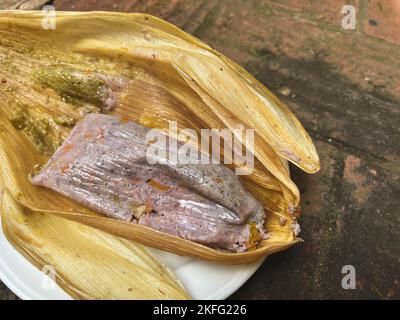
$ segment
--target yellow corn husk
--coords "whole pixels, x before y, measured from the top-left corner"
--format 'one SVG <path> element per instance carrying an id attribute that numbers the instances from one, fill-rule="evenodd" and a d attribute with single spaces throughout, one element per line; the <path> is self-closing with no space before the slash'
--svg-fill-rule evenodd
<path id="1" fill-rule="evenodd" d="M 197 39 L 164 21 L 149 15 L 102 12 L 81 13 L 75 12 L 56 12 L 56 30 L 42 29 L 43 16 L 40 12 L 0 12 L 0 78 L 5 79 L 0 86 L 0 159 L 3 163 L 1 171 L 5 187 L 20 205 L 34 212 L 46 212 L 83 223 L 131 240 L 179 254 L 227 263 L 244 263 L 254 261 L 274 252 L 288 248 L 299 241 L 290 227 L 295 220 L 292 210 L 299 205 L 299 192 L 289 175 L 287 159 L 309 173 L 319 171 L 319 160 L 313 143 L 295 116 L 269 91 L 241 67 Z M 125 84 L 116 90 L 117 107 L 109 112 L 151 127 L 167 129 L 169 120 L 178 121 L 178 128 L 192 128 L 198 132 L 203 128 L 235 128 L 240 125 L 255 129 L 255 171 L 242 179 L 245 185 L 268 209 L 266 228 L 273 235 L 255 250 L 243 253 L 226 253 L 153 230 L 147 227 L 104 217 L 49 190 L 31 185 L 26 177 L 35 170 L 35 165 L 46 163 L 48 157 L 67 136 L 74 123 L 82 118 L 82 112 L 106 112 L 96 93 L 96 88 L 101 87 L 104 76 L 120 80 Z M 76 84 L 76 75 L 87 80 Z"/>
<path id="2" fill-rule="evenodd" d="M 187 299 L 190 297 L 171 271 L 160 261 L 151 254 L 141 245 L 119 238 L 85 225 L 70 221 L 48 214 L 33 212 L 20 204 L 11 197 L 10 193 L 6 190 L 3 196 L 1 214 L 3 230 L 8 240 L 31 262 L 40 269 L 50 264 L 54 269 L 57 283 L 68 293 L 73 297 L 77 299 Z"/>

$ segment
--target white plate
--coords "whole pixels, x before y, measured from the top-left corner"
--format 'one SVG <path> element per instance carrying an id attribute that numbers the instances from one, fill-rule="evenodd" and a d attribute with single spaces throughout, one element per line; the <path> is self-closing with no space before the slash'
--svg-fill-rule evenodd
<path id="1" fill-rule="evenodd" d="M 162 259 L 176 274 L 190 294 L 195 299 L 224 299 L 228 297 L 247 281 L 258 268 L 264 260 L 252 264 L 231 266 L 212 263 L 196 259 L 186 257 L 182 257 L 155 249 L 151 249 L 154 253 Z M 46 282 L 42 272 L 36 268 L 14 249 L 5 237 L 2 230 L 0 220 L 0 280 L 21 299 L 32 300 L 50 300 L 70 299 L 72 298 L 56 285 L 50 286 Z"/>

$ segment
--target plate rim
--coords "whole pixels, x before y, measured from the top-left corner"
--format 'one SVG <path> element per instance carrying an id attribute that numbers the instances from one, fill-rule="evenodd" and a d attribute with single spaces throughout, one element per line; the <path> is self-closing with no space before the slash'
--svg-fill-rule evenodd
<path id="1" fill-rule="evenodd" d="M 57 284 L 56 289 L 58 297 L 51 297 L 51 294 L 47 297 L 41 293 L 35 290 L 35 284 L 30 284 L 23 280 L 21 280 L 21 276 L 18 276 L 18 272 L 13 272 L 7 264 L 6 259 L 0 251 L 0 279 L 5 285 L 11 291 L 22 300 L 56 300 L 58 299 L 69 300 L 73 299 L 61 288 Z M 222 300 L 226 299 L 239 289 L 243 285 L 247 282 L 250 277 L 254 274 L 265 260 L 266 256 L 259 261 L 248 266 L 248 268 L 236 271 L 234 277 L 230 279 L 230 281 L 208 296 L 203 298 L 205 300 Z M 30 273 L 37 274 L 33 276 L 39 276 L 40 270 L 33 265 L 17 250 L 11 244 L 6 237 L 3 231 L 1 217 L 0 215 L 0 242 L 5 241 L 12 251 L 14 255 L 14 259 L 22 259 L 23 269 L 29 270 Z M 189 263 L 195 262 L 197 260 L 194 260 Z M 202 262 L 206 260 L 198 260 Z"/>

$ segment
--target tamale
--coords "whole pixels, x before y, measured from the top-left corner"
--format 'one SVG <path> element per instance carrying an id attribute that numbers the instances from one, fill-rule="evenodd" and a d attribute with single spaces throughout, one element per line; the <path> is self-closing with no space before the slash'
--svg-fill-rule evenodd
<path id="1" fill-rule="evenodd" d="M 245 251 L 256 247 L 265 234 L 264 227 L 265 213 L 261 205 L 242 185 L 238 177 L 223 164 L 183 164 L 175 163 L 157 154 L 148 155 L 146 137 L 150 130 L 131 121 L 122 121 L 116 117 L 107 115 L 89 114 L 83 121 L 77 124 L 63 144 L 55 153 L 39 174 L 30 178 L 34 184 L 50 188 L 94 210 L 113 218 L 146 225 L 154 229 L 215 248 L 236 251 Z M 166 147 L 165 151 L 169 154 L 170 148 Z M 151 166 L 148 160 L 156 163 Z"/>
<path id="2" fill-rule="evenodd" d="M 318 171 L 319 161 L 314 145 L 300 123 L 285 105 L 245 70 L 204 43 L 162 20 L 145 14 L 129 14 L 106 12 L 56 12 L 56 28 L 49 30 L 42 28 L 42 12 L 0 12 L 0 77 L 6 81 L 0 85 L 1 111 L 0 156 L 4 164 L 1 170 L 5 187 L 22 206 L 35 212 L 47 212 L 84 223 L 129 239 L 175 253 L 228 263 L 243 263 L 257 260 L 271 253 L 288 248 L 299 241 L 291 226 L 295 226 L 300 198 L 298 189 L 290 178 L 287 160 L 310 173 Z M 254 142 L 255 168 L 252 174 L 243 177 L 245 186 L 269 212 L 265 226 L 272 236 L 262 241 L 258 249 L 242 253 L 225 253 L 145 227 L 103 217 L 92 211 L 51 191 L 32 186 L 26 177 L 47 161 L 49 157 L 67 137 L 74 124 L 87 114 L 93 112 L 114 114 L 146 126 L 166 130 L 169 120 L 177 121 L 179 128 L 190 128 L 198 132 L 204 128 L 229 128 L 233 133 L 238 126 L 255 129 Z M 236 137 L 246 146 L 246 139 L 241 136 Z"/>

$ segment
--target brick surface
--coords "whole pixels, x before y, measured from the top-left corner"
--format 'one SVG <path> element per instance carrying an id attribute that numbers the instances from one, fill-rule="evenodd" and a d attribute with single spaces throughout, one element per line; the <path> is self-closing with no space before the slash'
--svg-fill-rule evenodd
<path id="1" fill-rule="evenodd" d="M 353 5 L 358 11 L 359 7 L 359 0 L 327 0 L 323 1 L 317 0 L 268 0 L 265 1 L 267 8 L 268 6 L 277 7 L 281 7 L 293 11 L 307 15 L 309 18 L 323 21 L 328 22 L 335 25 L 339 27 L 340 26 L 343 15 L 341 12 L 344 5 Z"/>
<path id="2" fill-rule="evenodd" d="M 119 1 L 55 0 L 56 8 L 66 10 L 112 10 L 145 12 L 164 18 L 205 41 L 245 67 L 274 92 L 295 112 L 315 141 L 321 160 L 322 171 L 315 175 L 308 175 L 293 167 L 291 172 L 302 194 L 302 237 L 305 242 L 287 251 L 271 256 L 256 273 L 232 298 L 260 299 L 265 298 L 334 298 L 338 299 L 367 298 L 400 299 L 400 279 L 398 273 L 400 250 L 400 219 L 397 211 L 399 206 L 400 166 L 399 126 L 400 116 L 400 79 L 398 33 L 394 34 L 391 30 L 398 30 L 399 13 L 394 6 L 398 1 L 382 0 L 380 7 L 377 1 L 251 0 L 246 1 L 234 0 L 193 1 L 175 0 L 155 1 L 129 0 Z M 358 5 L 358 30 L 344 30 L 340 28 L 340 10 L 343 3 Z M 341 289 L 341 268 L 348 264 L 355 266 L 357 273 L 357 289 L 349 291 Z M 378 25 L 371 26 L 368 19 L 374 19 Z M 0 295 L 8 295 L 0 286 Z M 388 17 L 383 24 L 382 16 Z"/>
<path id="3" fill-rule="evenodd" d="M 22 1 L 19 0 L 4 0 L 0 2 L 0 10 L 7 9 L 16 4 Z"/>
<path id="4" fill-rule="evenodd" d="M 19 298 L 14 294 L 13 294 L 0 280 L 0 300 L 16 300 Z"/>
<path id="5" fill-rule="evenodd" d="M 112 1 L 106 1 L 88 0 L 84 1 L 78 0 L 55 0 L 53 3 L 55 7 L 59 10 L 91 11 L 109 11 L 132 12 L 157 12 L 158 17 L 166 17 L 171 15 L 171 12 L 175 10 L 182 2 L 181 0 L 168 0 L 158 1 L 152 0 L 148 1 L 138 0 Z"/>
<path id="6" fill-rule="evenodd" d="M 76 0 L 55 0 L 53 3 L 57 10 L 92 11 L 110 11 L 133 12 L 139 12 L 143 13 L 154 14 L 161 18 L 166 19 L 170 22 L 186 30 L 192 31 L 199 27 L 206 19 L 207 15 L 214 7 L 219 2 L 215 0 L 203 1 L 171 0 L 153 1 L 134 0 L 116 1 L 110 0 L 102 1 L 90 0 L 86 1 Z"/>
<path id="7" fill-rule="evenodd" d="M 17 9 L 26 10 L 36 10 L 40 9 L 45 5 L 53 1 L 49 0 L 5 0 L 0 2 L 0 9 L 4 9 L 13 10 Z"/>
<path id="8" fill-rule="evenodd" d="M 368 10 L 368 18 L 365 22 L 365 32 L 370 35 L 378 38 L 383 39 L 396 44 L 400 44 L 400 1 L 396 0 L 371 0 Z"/>

